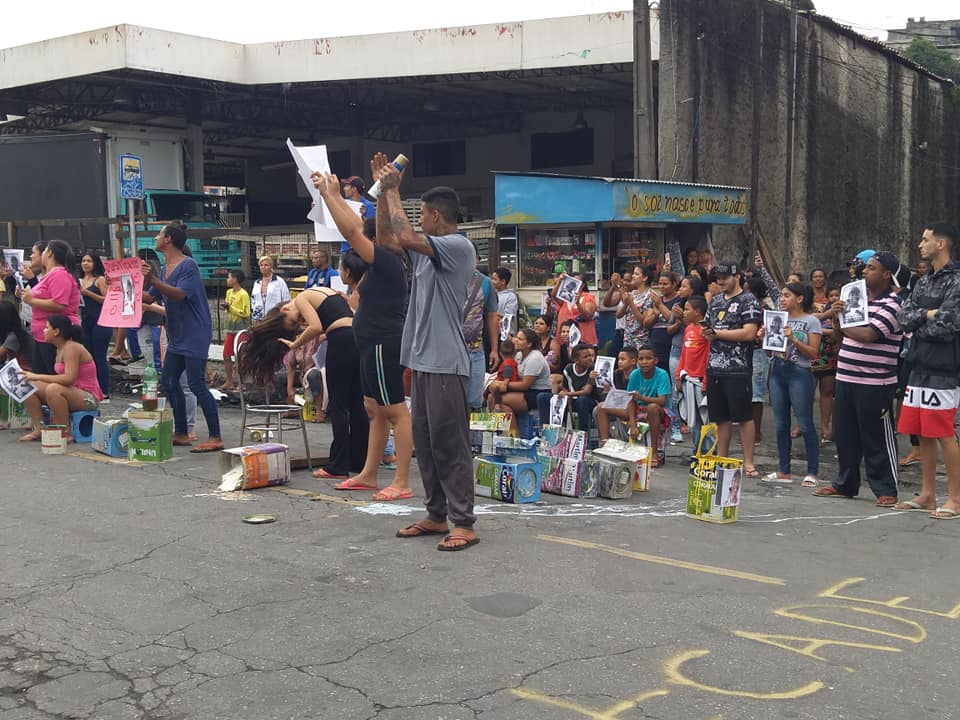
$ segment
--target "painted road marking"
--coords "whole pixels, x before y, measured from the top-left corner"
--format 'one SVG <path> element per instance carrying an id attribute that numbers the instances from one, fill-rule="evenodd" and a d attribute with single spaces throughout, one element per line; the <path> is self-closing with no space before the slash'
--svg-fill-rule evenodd
<path id="1" fill-rule="evenodd" d="M 678 568 L 766 584 L 783 586 L 787 584 L 783 579 L 715 566 L 708 565 L 632 551 L 616 547 L 575 539 L 541 534 L 536 537 L 541 540 L 574 546 L 586 549 L 597 550 L 632 559 Z"/>
<path id="2" fill-rule="evenodd" d="M 616 704 L 603 711 L 595 711 L 575 703 L 545 695 L 536 691 L 522 688 L 517 688 L 509 691 L 514 695 L 522 699 L 534 701 L 541 704 L 568 710 L 593 720 L 617 720 L 622 713 L 636 707 L 641 703 L 652 698 L 665 696 L 669 694 L 669 690 L 662 689 L 645 692 Z"/>

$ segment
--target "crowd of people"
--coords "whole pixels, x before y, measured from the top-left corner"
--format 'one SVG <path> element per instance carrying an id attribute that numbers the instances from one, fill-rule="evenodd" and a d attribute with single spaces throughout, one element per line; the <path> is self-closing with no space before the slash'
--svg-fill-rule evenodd
<path id="1" fill-rule="evenodd" d="M 314 173 L 313 181 L 347 243 L 337 271 L 325 250 L 315 250 L 305 290 L 294 298 L 268 256 L 259 259 L 260 277 L 247 294 L 241 270 L 231 270 L 222 309 L 228 314 L 223 391 L 244 380 L 267 387 L 283 372 L 289 398 L 300 384 L 322 394 L 333 437 L 328 462 L 313 475 L 338 481 L 337 490 L 370 490 L 382 501 L 411 498 L 409 472 L 415 447 L 428 516 L 400 530 L 397 536 L 443 535 L 439 550 L 456 551 L 476 544 L 468 418 L 472 411 L 509 411 L 514 432 L 532 414 L 539 425 L 566 424 L 607 438 L 646 439 L 657 467 L 667 462 L 667 450 L 689 438 L 691 452 L 680 451 L 682 463 L 691 462 L 704 422 L 717 423 L 717 454 L 729 457 L 736 428 L 746 476 L 768 484 L 793 483 L 792 440 L 802 438 L 806 471 L 799 482 L 820 497 L 854 497 L 864 477 L 881 507 L 925 511 L 942 520 L 960 514 L 960 452 L 954 431 L 960 361 L 960 270 L 950 259 L 959 232 L 949 224 L 935 223 L 924 229 L 916 273 L 889 251 L 864 250 L 851 260 L 842 283 L 821 267 L 778 284 L 757 254 L 749 268 L 730 261 L 716 263 L 710 250 L 672 248 L 662 263 L 640 262 L 610 276 L 595 296 L 580 273 L 560 273 L 531 322 L 504 266 L 482 273 L 474 246 L 456 227 L 460 200 L 451 188 L 438 187 L 422 195 L 422 233 L 411 228 L 400 199 L 401 172 L 378 152 L 370 168 L 383 193 L 358 216 L 345 199 L 363 189 L 354 177 L 344 184 L 331 174 Z M 48 405 L 58 425 L 69 410 L 93 408 L 109 397 L 109 346 L 123 341 L 96 321 L 107 290 L 101 258 L 86 252 L 75 274 L 73 252 L 65 242 L 34 247 L 24 283 L 0 303 L 0 360 L 18 357 L 27 379 L 41 388 L 28 407 L 35 424 L 23 440 L 39 438 L 41 402 Z M 168 224 L 154 239 L 163 266 L 143 265 L 145 310 L 161 317 L 168 337 L 160 382 L 174 417 L 174 443 L 202 453 L 222 449 L 218 407 L 207 386 L 206 365 L 213 327 L 204 288 L 181 226 Z M 762 473 L 754 458 L 768 396 L 776 427 L 777 466 Z M 915 499 L 902 500 L 897 491 L 900 466 L 921 463 L 923 489 Z M 833 441 L 840 471 L 826 483 L 820 474 L 820 452 Z M 616 336 L 600 347 L 597 321 L 602 307 L 616 314 Z M 948 499 L 938 505 L 935 482 L 938 450 L 942 450 L 949 482 Z M 199 405 L 210 437 L 196 445 L 192 416 Z M 396 471 L 388 486 L 379 488 L 376 474 L 387 458 Z M 898 459 L 895 432 L 911 435 L 912 453 Z M 321 366 L 326 383 L 313 382 Z M 814 407 L 819 392 L 819 429 Z M 243 351 L 234 344 L 245 333 Z"/>

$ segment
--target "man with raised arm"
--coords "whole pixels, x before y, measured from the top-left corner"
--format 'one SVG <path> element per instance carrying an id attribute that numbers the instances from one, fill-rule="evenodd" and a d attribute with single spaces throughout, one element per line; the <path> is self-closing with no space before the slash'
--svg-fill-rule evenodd
<path id="1" fill-rule="evenodd" d="M 401 346 L 401 364 L 412 371 L 412 415 L 414 446 L 424 488 L 427 517 L 398 531 L 397 537 L 408 538 L 424 535 L 443 535 L 438 551 L 459 551 L 476 544 L 472 463 L 469 440 L 467 394 L 470 362 L 461 326 L 468 285 L 475 272 L 475 249 L 470 240 L 458 232 L 457 224 L 460 202 L 454 189 L 438 186 L 421 195 L 421 234 L 414 231 L 404 211 L 399 192 L 401 174 L 381 152 L 371 160 L 372 175 L 382 188 L 376 215 L 378 243 L 397 253 L 408 252 L 414 270 Z M 455 526 L 448 532 L 448 520 Z"/>

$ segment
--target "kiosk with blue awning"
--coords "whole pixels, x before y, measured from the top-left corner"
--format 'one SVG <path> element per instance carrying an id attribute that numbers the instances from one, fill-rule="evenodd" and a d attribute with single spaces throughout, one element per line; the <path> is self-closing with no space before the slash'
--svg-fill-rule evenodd
<path id="1" fill-rule="evenodd" d="M 495 203 L 498 232 L 497 265 L 505 265 L 513 270 L 519 291 L 543 291 L 559 272 L 582 273 L 590 288 L 597 288 L 615 271 L 619 272 L 639 262 L 654 260 L 662 263 L 668 240 L 676 240 L 681 248 L 704 247 L 714 225 L 746 225 L 748 213 L 748 188 L 632 179 L 575 176 L 541 173 L 495 172 Z M 529 295 L 526 302 L 536 302 Z"/>

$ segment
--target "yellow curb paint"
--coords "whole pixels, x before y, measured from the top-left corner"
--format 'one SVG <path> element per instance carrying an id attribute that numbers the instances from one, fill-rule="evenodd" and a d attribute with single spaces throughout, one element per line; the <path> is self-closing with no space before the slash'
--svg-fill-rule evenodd
<path id="1" fill-rule="evenodd" d="M 549 535 L 538 535 L 537 539 L 588 549 L 597 550 L 632 559 L 688 570 L 765 584 L 783 586 L 787 584 L 784 579 L 744 572 L 721 567 L 702 564 L 627 550 L 597 543 Z"/>

